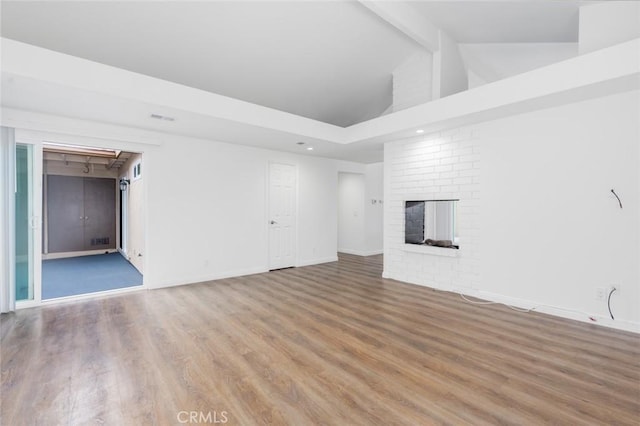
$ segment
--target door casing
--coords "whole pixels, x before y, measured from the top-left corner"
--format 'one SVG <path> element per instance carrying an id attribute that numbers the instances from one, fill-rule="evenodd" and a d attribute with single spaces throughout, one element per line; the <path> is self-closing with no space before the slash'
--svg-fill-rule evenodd
<path id="1" fill-rule="evenodd" d="M 268 166 L 267 214 L 268 240 L 268 269 L 273 270 L 296 266 L 297 262 L 297 204 L 298 188 L 297 183 L 298 179 L 297 166 L 292 164 L 270 162 Z"/>

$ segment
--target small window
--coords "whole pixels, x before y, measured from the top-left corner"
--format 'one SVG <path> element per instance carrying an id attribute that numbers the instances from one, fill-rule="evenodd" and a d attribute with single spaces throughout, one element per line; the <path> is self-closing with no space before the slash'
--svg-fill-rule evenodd
<path id="1" fill-rule="evenodd" d="M 141 176 L 141 162 L 139 162 L 135 164 L 133 168 L 133 179 L 139 179 Z"/>

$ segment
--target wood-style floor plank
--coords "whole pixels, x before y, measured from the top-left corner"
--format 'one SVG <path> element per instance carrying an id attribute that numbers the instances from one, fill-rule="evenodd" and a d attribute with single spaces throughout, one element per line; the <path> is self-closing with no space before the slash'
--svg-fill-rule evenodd
<path id="1" fill-rule="evenodd" d="M 567 424 L 638 425 L 640 417 L 640 336 L 536 313 L 519 313 L 499 305 L 470 305 L 456 295 L 381 278 L 382 257 L 341 255 L 339 262 L 178 287 L 24 310 L 0 316 L 1 364 L 0 425 L 56 424 L 159 425 L 180 424 L 179 412 L 202 412 L 202 419 L 240 425 L 281 424 L 301 425 L 444 424 Z"/>

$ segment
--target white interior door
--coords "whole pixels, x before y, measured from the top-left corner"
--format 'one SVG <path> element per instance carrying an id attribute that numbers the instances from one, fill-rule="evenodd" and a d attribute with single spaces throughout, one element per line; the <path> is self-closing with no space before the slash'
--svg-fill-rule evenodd
<path id="1" fill-rule="evenodd" d="M 287 164 L 270 163 L 269 168 L 269 270 L 291 267 L 295 265 L 296 243 L 296 167 Z"/>

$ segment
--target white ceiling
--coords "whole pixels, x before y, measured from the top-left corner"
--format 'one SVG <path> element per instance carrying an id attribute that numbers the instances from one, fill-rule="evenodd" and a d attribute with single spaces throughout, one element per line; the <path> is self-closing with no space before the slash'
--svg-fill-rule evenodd
<path id="1" fill-rule="evenodd" d="M 444 30 L 456 41 L 462 43 L 523 43 L 578 42 L 579 6 L 589 2 L 572 0 L 556 0 L 462 1 L 448 1 L 420 1 L 410 2 L 416 11 Z"/>
<path id="2" fill-rule="evenodd" d="M 422 122 L 435 121 L 431 130 L 438 130 L 439 103 L 423 113 L 407 110 L 342 129 L 325 123 L 347 126 L 379 115 L 391 102 L 391 70 L 422 47 L 358 2 L 331 1 L 319 2 L 152 2 L 61 2 L 3 1 L 1 36 L 117 67 L 110 68 L 5 40 L 3 59 L 10 58 L 2 68 L 2 107 L 44 113 L 155 132 L 166 133 L 367 163 L 382 160 L 382 142 L 390 138 L 410 137 Z M 460 42 L 465 61 L 472 62 L 485 80 L 492 81 L 574 56 L 578 5 L 585 2 L 572 1 L 455 1 L 409 2 L 416 13 L 433 21 Z M 148 119 L 152 113 L 178 117 L 174 123 Z M 218 96 L 214 93 L 296 114 L 291 115 Z M 389 133 L 383 128 L 389 121 L 408 124 Z M 311 154 L 295 143 L 302 140 L 316 148 Z M 166 80 L 150 79 L 118 68 Z"/>
<path id="3" fill-rule="evenodd" d="M 345 127 L 380 115 L 391 103 L 391 73 L 397 66 L 420 49 L 418 45 L 356 2 L 247 2 L 241 1 L 185 2 L 20 2 L 2 1 L 2 36 L 128 70 Z"/>
<path id="4" fill-rule="evenodd" d="M 285 132 L 195 113 L 99 93 L 3 73 L 0 83 L 2 90 L 2 103 L 12 109 L 48 114 L 53 112 L 58 116 L 77 118 L 97 123 L 114 123 L 131 128 L 171 135 L 176 134 L 207 140 L 215 140 L 273 150 L 283 151 L 307 155 L 335 158 L 364 163 L 382 162 L 383 150 L 381 143 L 368 146 L 336 143 L 327 140 L 302 136 L 298 134 Z M 172 117 L 177 117 L 176 121 L 153 120 L 149 118 L 151 112 Z M 305 149 L 310 146 L 315 149 L 312 153 Z M 149 136 L 149 139 L 157 138 L 157 134 Z M 305 141 L 305 145 L 297 145 L 301 141 Z"/>
<path id="5" fill-rule="evenodd" d="M 459 44 L 459 49 L 467 67 L 482 76 L 486 82 L 490 82 L 499 80 L 574 57 L 578 55 L 578 43 L 475 43 L 473 44 Z"/>
<path id="6" fill-rule="evenodd" d="M 2 1 L 1 34 L 5 37 L 90 60 L 344 127 L 380 116 L 392 103 L 392 71 L 422 47 L 356 1 L 174 1 L 110 2 L 88 1 Z M 576 42 L 578 33 L 578 6 L 585 1 L 570 0 L 558 1 L 449 1 L 407 1 L 419 14 L 441 28 L 460 43 Z"/>

